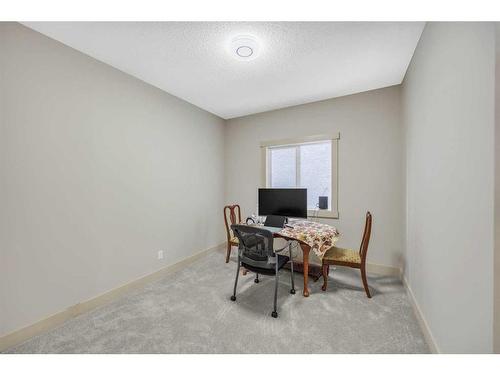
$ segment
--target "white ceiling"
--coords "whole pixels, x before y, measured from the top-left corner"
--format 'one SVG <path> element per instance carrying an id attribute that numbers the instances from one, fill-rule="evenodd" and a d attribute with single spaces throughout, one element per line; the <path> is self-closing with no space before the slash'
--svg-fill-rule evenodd
<path id="1" fill-rule="evenodd" d="M 425 23 L 335 22 L 76 22 L 26 22 L 27 26 L 219 116 L 226 119 L 389 86 L 401 83 Z M 251 61 L 239 61 L 226 49 L 232 38 L 241 34 L 251 34 L 260 41 L 259 57 Z"/>

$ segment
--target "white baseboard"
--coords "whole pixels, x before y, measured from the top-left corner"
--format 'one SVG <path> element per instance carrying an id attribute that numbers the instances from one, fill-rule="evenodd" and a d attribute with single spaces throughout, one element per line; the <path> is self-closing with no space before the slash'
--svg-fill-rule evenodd
<path id="1" fill-rule="evenodd" d="M 392 276 L 396 277 L 401 278 L 402 274 L 401 273 L 401 269 L 397 267 L 367 262 L 366 265 L 366 270 L 368 274 L 373 273 L 378 275 L 387 276 Z"/>
<path id="2" fill-rule="evenodd" d="M 410 286 L 409 285 L 400 268 L 372 263 L 367 263 L 367 272 L 387 276 L 392 276 L 399 277 L 401 280 L 405 289 L 417 319 L 419 325 L 424 335 L 424 338 L 432 354 L 439 354 L 440 352 L 429 326 L 421 310 Z"/>
<path id="3" fill-rule="evenodd" d="M 139 288 L 148 283 L 158 280 L 168 274 L 177 271 L 181 269 L 210 252 L 215 250 L 225 248 L 226 242 L 204 250 L 178 262 L 172 265 L 167 266 L 157 271 L 139 278 L 102 294 L 89 300 L 79 303 L 53 315 L 28 326 L 15 331 L 0 338 L 0 352 L 17 345 L 33 337 L 48 331 L 62 324 L 68 320 L 101 306 L 131 291 Z M 430 348 L 434 352 L 438 352 L 432 336 L 409 287 L 404 278 L 401 278 L 409 296 L 411 302 Z M 367 272 L 384 276 L 392 276 L 401 277 L 401 270 L 396 267 L 372 263 L 367 263 Z"/>
<path id="4" fill-rule="evenodd" d="M 199 252 L 174 264 L 165 267 L 150 274 L 146 275 L 91 299 L 77 304 L 28 326 L 15 331 L 0 338 L 0 352 L 17 345 L 33 337 L 48 331 L 62 324 L 68 320 L 101 306 L 116 298 L 141 287 L 148 283 L 158 280 L 168 274 L 179 270 L 210 252 L 218 249 L 225 248 L 225 242 Z"/>
<path id="5" fill-rule="evenodd" d="M 429 326 L 420 308 L 411 288 L 408 283 L 405 277 L 402 277 L 403 284 L 405 288 L 411 304 L 418 321 L 420 327 L 424 335 L 425 340 L 432 354 L 437 354 L 441 353 L 433 336 Z"/>

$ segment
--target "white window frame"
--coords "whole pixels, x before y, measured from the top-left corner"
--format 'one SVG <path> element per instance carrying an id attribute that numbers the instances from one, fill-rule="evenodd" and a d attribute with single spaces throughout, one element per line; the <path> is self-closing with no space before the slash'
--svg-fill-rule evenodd
<path id="1" fill-rule="evenodd" d="M 332 135 L 318 135 L 294 138 L 261 142 L 261 186 L 268 188 L 270 187 L 271 159 L 269 156 L 271 148 L 275 149 L 280 147 L 295 146 L 303 144 L 331 141 L 331 164 L 332 168 L 331 175 L 331 187 L 330 208 L 326 210 L 322 209 L 308 209 L 308 217 L 315 218 L 324 218 L 339 219 L 338 202 L 338 142 L 341 134 L 337 133 Z M 296 164 L 296 174 L 300 173 L 300 166 Z M 296 163 L 300 164 L 300 156 L 296 156 Z M 300 179 L 296 176 L 296 182 Z M 297 148 L 297 153 L 300 148 Z"/>

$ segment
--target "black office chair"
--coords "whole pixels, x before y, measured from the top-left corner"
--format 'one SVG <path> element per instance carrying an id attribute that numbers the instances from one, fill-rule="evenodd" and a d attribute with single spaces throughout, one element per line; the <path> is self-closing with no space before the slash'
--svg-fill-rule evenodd
<path id="1" fill-rule="evenodd" d="M 256 273 L 255 283 L 259 282 L 258 275 L 261 274 L 275 276 L 274 309 L 271 316 L 278 318 L 277 307 L 277 296 L 279 271 L 290 259 L 291 263 L 291 280 L 292 288 L 289 293 L 295 294 L 294 284 L 293 265 L 291 249 L 291 244 L 289 241 L 282 249 L 273 250 L 273 235 L 270 231 L 257 227 L 242 225 L 231 225 L 231 228 L 239 240 L 237 268 L 233 294 L 231 297 L 232 302 L 236 300 L 236 291 L 240 267 L 243 267 L 248 270 Z M 287 246 L 289 249 L 289 256 L 280 255 L 275 253 L 285 249 Z"/>

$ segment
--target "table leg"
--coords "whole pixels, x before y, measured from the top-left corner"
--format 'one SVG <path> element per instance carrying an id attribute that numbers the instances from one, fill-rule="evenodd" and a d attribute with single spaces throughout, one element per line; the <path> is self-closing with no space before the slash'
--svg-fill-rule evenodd
<path id="1" fill-rule="evenodd" d="M 309 246 L 305 244 L 300 244 L 301 248 L 303 252 L 303 273 L 304 285 L 303 294 L 304 298 L 309 296 L 308 281 L 309 263 L 309 258 L 310 246 Z"/>

